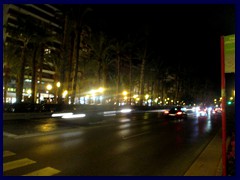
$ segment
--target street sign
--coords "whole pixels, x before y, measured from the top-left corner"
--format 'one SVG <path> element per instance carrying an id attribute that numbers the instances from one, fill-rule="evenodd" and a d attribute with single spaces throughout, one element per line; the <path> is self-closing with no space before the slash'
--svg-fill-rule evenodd
<path id="1" fill-rule="evenodd" d="M 225 67 L 225 73 L 235 73 L 235 34 L 232 35 L 224 36 L 224 55 L 225 63 L 224 61 Z"/>

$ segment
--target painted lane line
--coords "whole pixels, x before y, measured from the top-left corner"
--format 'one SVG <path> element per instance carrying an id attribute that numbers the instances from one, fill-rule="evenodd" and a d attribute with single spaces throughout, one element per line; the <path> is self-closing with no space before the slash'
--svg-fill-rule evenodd
<path id="1" fill-rule="evenodd" d="M 126 136 L 122 136 L 122 139 L 126 140 L 129 139 L 133 138 L 147 134 L 151 133 L 149 132 L 144 132 L 142 133 L 129 136 L 124 137 Z"/>
<path id="2" fill-rule="evenodd" d="M 14 169 L 25 166 L 35 163 L 37 162 L 27 158 L 22 158 L 24 159 L 21 159 L 13 161 L 8 162 L 3 164 L 3 172 Z"/>
<path id="3" fill-rule="evenodd" d="M 15 134 L 10 133 L 6 132 L 3 132 L 3 135 L 8 137 L 15 138 L 18 136 Z"/>
<path id="4" fill-rule="evenodd" d="M 42 169 L 40 169 L 29 173 L 22 175 L 25 176 L 51 176 L 56 174 L 60 172 L 62 172 L 58 170 L 51 167 L 47 167 Z"/>
<path id="5" fill-rule="evenodd" d="M 16 154 L 10 151 L 4 151 L 3 153 L 3 157 L 7 157 L 16 155 Z"/>

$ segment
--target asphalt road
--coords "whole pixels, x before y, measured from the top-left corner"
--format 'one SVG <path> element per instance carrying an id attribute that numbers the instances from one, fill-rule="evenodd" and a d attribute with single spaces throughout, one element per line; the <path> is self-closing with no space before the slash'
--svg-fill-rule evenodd
<path id="1" fill-rule="evenodd" d="M 169 121 L 164 119 L 160 112 L 144 112 L 121 114 L 105 114 L 82 118 L 72 119 L 51 118 L 45 119 L 19 120 L 14 120 L 4 121 L 3 128 L 4 132 L 3 143 L 3 176 L 10 176 L 33 175 L 62 176 L 124 176 L 128 175 L 133 176 L 182 176 L 188 169 L 197 157 L 218 131 L 221 125 L 221 118 L 197 118 L 194 113 L 188 115 L 188 120 L 177 120 Z"/>

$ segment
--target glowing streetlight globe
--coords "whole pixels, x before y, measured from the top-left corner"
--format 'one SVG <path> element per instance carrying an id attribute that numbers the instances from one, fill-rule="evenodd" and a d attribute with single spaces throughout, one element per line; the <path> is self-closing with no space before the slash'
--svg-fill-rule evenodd
<path id="1" fill-rule="evenodd" d="M 53 85 L 49 84 L 46 86 L 47 90 L 51 90 L 52 88 L 52 86 Z"/>

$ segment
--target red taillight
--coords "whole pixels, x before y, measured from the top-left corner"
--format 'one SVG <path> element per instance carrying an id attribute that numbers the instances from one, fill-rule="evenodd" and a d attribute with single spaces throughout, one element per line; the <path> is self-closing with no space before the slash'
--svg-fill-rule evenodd
<path id="1" fill-rule="evenodd" d="M 181 112 L 177 112 L 177 115 L 181 115 L 183 113 Z"/>

